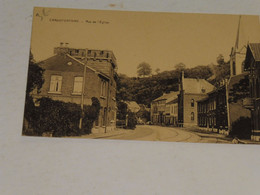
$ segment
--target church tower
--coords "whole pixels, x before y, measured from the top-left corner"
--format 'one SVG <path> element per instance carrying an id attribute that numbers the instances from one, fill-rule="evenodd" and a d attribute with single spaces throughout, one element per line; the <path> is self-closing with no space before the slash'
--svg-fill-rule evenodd
<path id="1" fill-rule="evenodd" d="M 244 69 L 244 63 L 248 41 L 245 36 L 245 34 L 243 30 L 243 25 L 242 18 L 243 17 L 239 16 L 238 26 L 235 44 L 233 48 L 232 46 L 230 57 L 230 73 L 231 77 L 239 74 L 243 73 Z"/>

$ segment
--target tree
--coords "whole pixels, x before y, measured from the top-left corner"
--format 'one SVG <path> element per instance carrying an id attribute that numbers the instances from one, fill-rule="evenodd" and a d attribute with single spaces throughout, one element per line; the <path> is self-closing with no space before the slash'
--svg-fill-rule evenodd
<path id="1" fill-rule="evenodd" d="M 218 58 L 217 56 L 217 61 L 218 65 L 221 65 L 225 63 L 224 58 L 225 57 L 221 54 L 219 54 Z"/>
<path id="2" fill-rule="evenodd" d="M 250 97 L 249 77 L 250 76 L 246 75 L 244 77 L 240 79 L 238 83 L 233 84 L 230 90 L 229 95 L 229 102 L 233 102 L 235 103 L 239 100 L 241 100 L 247 97 Z"/>
<path id="3" fill-rule="evenodd" d="M 121 101 L 120 101 L 118 103 L 117 101 L 117 106 L 118 110 L 117 113 L 117 119 L 120 120 L 124 120 L 126 119 L 127 111 L 127 104 L 125 102 Z"/>
<path id="4" fill-rule="evenodd" d="M 220 55 L 216 58 L 217 64 L 218 65 L 212 65 L 212 70 L 214 74 L 214 78 L 212 79 L 212 83 L 217 87 L 221 85 L 222 81 L 229 78 L 230 76 L 230 65 L 229 61 L 225 61 L 223 56 L 222 54 L 218 54 Z"/>
<path id="5" fill-rule="evenodd" d="M 140 63 L 137 67 L 137 72 L 138 76 L 147 76 L 151 75 L 152 71 L 152 70 L 151 66 L 147 63 L 145 62 Z"/>
<path id="6" fill-rule="evenodd" d="M 32 54 L 30 50 L 29 65 L 27 79 L 28 79 L 27 82 L 26 95 L 29 95 L 36 87 L 37 91 L 38 92 L 39 92 L 44 82 L 43 75 L 44 70 L 36 64 Z"/>
<path id="7" fill-rule="evenodd" d="M 25 104 L 24 117 L 28 123 L 31 123 L 35 114 L 35 107 L 31 93 L 34 89 L 37 89 L 37 92 L 39 92 L 44 82 L 43 74 L 44 70 L 36 64 L 32 54 L 30 50 L 29 63 L 27 79 L 27 83 L 26 94 Z M 24 126 L 23 131 L 26 131 L 26 128 L 24 123 Z"/>
<path id="8" fill-rule="evenodd" d="M 156 74 L 159 74 L 160 70 L 160 68 L 156 68 L 156 71 L 155 69 Z"/>
<path id="9" fill-rule="evenodd" d="M 175 70 L 180 71 L 184 70 L 186 67 L 186 65 L 185 64 L 181 62 L 182 63 L 179 63 L 174 66 Z"/>

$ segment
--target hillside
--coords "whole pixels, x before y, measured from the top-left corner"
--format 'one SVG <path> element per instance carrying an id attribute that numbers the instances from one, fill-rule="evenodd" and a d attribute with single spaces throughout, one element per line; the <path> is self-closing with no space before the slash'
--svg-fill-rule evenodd
<path id="1" fill-rule="evenodd" d="M 161 96 L 163 93 L 171 91 L 178 91 L 178 82 L 181 74 L 181 70 L 172 70 L 170 71 L 165 71 L 161 73 L 147 77 L 142 78 L 134 77 L 128 77 L 125 75 L 119 73 L 119 78 L 117 84 L 117 101 L 124 100 L 135 101 L 139 104 L 144 104 L 150 106 L 151 101 Z M 208 65 L 206 66 L 199 66 L 192 68 L 188 69 L 184 69 L 184 73 L 186 78 L 196 78 L 205 79 L 214 78 L 210 80 L 212 84 L 216 84 L 217 82 L 214 75 L 216 71 L 215 70 L 219 68 L 219 65 Z"/>

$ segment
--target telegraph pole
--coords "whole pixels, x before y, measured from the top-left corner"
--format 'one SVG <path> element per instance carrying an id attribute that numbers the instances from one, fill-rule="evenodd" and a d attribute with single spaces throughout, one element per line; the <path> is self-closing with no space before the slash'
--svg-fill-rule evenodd
<path id="1" fill-rule="evenodd" d="M 85 88 L 86 72 L 86 66 L 87 60 L 84 64 L 83 80 L 82 88 L 81 99 L 81 115 L 79 123 L 79 129 L 82 130 L 82 123 L 84 115 L 84 102 Z"/>

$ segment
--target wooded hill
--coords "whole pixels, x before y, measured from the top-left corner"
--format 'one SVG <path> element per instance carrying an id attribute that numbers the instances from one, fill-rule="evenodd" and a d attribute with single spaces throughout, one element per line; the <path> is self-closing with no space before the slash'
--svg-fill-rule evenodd
<path id="1" fill-rule="evenodd" d="M 153 75 L 146 77 L 140 78 L 142 77 L 129 77 L 120 73 L 117 83 L 117 101 L 135 101 L 139 104 L 143 104 L 150 107 L 151 101 L 159 97 L 164 93 L 172 91 L 178 91 L 178 85 L 182 69 L 184 73 L 185 78 L 195 78 L 208 80 L 211 83 L 217 87 L 222 79 L 229 77 L 229 62 L 225 62 L 223 61 L 218 61 L 218 65 L 214 65 L 198 66 L 191 68 L 175 69 L 170 71 L 166 71 Z"/>

